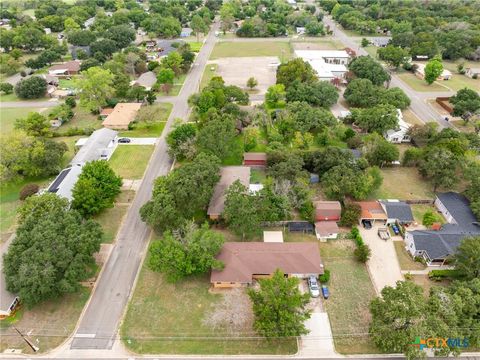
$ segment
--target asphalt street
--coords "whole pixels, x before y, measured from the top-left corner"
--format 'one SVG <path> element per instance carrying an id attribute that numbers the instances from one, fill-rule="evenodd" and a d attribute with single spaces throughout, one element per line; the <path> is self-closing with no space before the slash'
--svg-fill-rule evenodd
<path id="1" fill-rule="evenodd" d="M 391 78 L 390 87 L 398 87 L 404 91 L 411 100 L 410 108 L 423 123 L 434 121 L 438 123 L 441 128 L 451 127 L 450 123 L 444 120 L 444 118 L 429 106 L 426 102 L 426 97 L 435 98 L 439 94 L 435 92 L 429 93 L 425 93 L 420 96 L 397 76 L 391 72 Z M 357 55 L 368 55 L 368 53 L 355 41 L 353 37 L 348 36 L 332 19 L 330 16 L 325 16 L 323 20 L 324 24 L 329 26 L 332 31 L 334 36 L 346 46 L 356 51 Z"/>
<path id="2" fill-rule="evenodd" d="M 150 161 L 141 185 L 118 233 L 115 245 L 110 256 L 103 269 L 93 294 L 81 319 L 80 324 L 75 334 L 70 349 L 111 349 L 130 296 L 149 241 L 151 230 L 140 218 L 139 210 L 151 197 L 154 181 L 157 177 L 166 175 L 170 171 L 172 164 L 172 159 L 168 156 L 165 138 L 175 118 L 187 119 L 189 114 L 188 98 L 198 90 L 205 65 L 215 44 L 215 33 L 219 25 L 215 23 L 210 32 L 190 71 L 178 96 L 173 102 L 173 108 L 161 137 L 158 142 Z"/>

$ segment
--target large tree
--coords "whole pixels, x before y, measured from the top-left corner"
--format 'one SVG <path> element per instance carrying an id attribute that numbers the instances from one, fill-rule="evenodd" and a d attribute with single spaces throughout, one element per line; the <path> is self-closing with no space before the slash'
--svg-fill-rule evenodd
<path id="1" fill-rule="evenodd" d="M 122 179 L 111 169 L 108 162 L 101 160 L 89 162 L 83 166 L 82 171 L 72 191 L 73 198 L 72 203 L 72 207 L 80 212 L 83 216 L 88 217 L 99 213 L 103 210 L 107 208 L 113 207 L 115 197 L 119 194 L 122 183 Z"/>
<path id="2" fill-rule="evenodd" d="M 349 70 L 353 72 L 357 78 L 361 78 L 368 79 L 375 85 L 379 86 L 390 80 L 390 76 L 388 73 L 379 63 L 369 56 L 360 56 L 355 58 L 350 62 L 349 66 Z"/>
<path id="3" fill-rule="evenodd" d="M 447 189 L 451 189 L 452 187 L 458 180 L 456 173 L 457 168 L 460 163 L 458 158 L 449 150 L 442 147 L 432 147 L 427 149 L 419 166 L 419 171 L 425 178 L 430 179 L 433 184 L 433 191 L 436 192 L 439 187 Z"/>
<path id="4" fill-rule="evenodd" d="M 437 80 L 438 77 L 442 74 L 443 70 L 443 66 L 441 60 L 438 58 L 432 58 L 425 66 L 424 73 L 424 78 L 426 82 L 430 85 Z"/>
<path id="5" fill-rule="evenodd" d="M 297 80 L 301 82 L 311 82 L 316 80 L 316 76 L 314 71 L 310 64 L 306 62 L 300 58 L 297 58 L 279 66 L 277 70 L 277 84 L 283 84 L 287 88 L 291 85 Z"/>
<path id="6" fill-rule="evenodd" d="M 237 180 L 229 187 L 226 194 L 225 207 L 222 215 L 231 230 L 235 233 L 242 236 L 242 238 L 250 238 L 258 234 L 261 229 L 262 214 L 260 212 L 260 203 L 256 195 L 251 195 L 248 189 Z"/>
<path id="7" fill-rule="evenodd" d="M 324 107 L 325 108 L 329 108 L 337 102 L 339 96 L 337 88 L 327 81 L 319 81 L 308 83 L 302 83 L 297 81 L 287 88 L 286 97 L 288 102 L 299 101 L 305 101 L 311 105 Z"/>
<path id="8" fill-rule="evenodd" d="M 118 49 L 126 48 L 135 38 L 135 30 L 128 24 L 122 24 L 124 25 L 119 25 L 111 27 L 104 34 L 105 38 L 109 39 L 115 42 Z"/>
<path id="9" fill-rule="evenodd" d="M 454 105 L 453 110 L 453 115 L 463 117 L 467 121 L 475 114 L 480 112 L 480 96 L 477 91 L 468 88 L 464 88 L 459 90 L 456 95 L 450 97 L 449 102 Z"/>
<path id="10" fill-rule="evenodd" d="M 387 164 L 389 164 L 399 159 L 399 151 L 396 145 L 391 143 L 384 139 L 381 135 L 377 134 L 372 134 L 363 139 L 364 149 L 363 153 L 371 166 L 377 166 L 382 167 Z"/>
<path id="11" fill-rule="evenodd" d="M 68 201 L 60 198 L 56 194 L 47 193 L 42 195 L 28 198 L 24 206 L 29 211 L 19 210 L 23 214 L 19 220 L 19 225 L 16 232 L 16 236 L 4 257 L 4 271 L 8 290 L 19 295 L 24 305 L 31 306 L 45 300 L 58 297 L 66 293 L 74 292 L 80 288 L 80 282 L 89 274 L 88 270 L 94 263 L 93 254 L 99 250 L 102 233 L 101 227 L 96 223 L 90 220 L 85 221 L 77 212 L 69 209 Z"/>
<path id="12" fill-rule="evenodd" d="M 381 104 L 374 107 L 363 109 L 355 109 L 352 111 L 352 115 L 354 123 L 369 133 L 376 132 L 382 135 L 388 130 L 397 128 L 398 122 L 398 114 L 396 108 L 390 105 Z"/>
<path id="13" fill-rule="evenodd" d="M 388 45 L 384 48 L 378 48 L 378 55 L 380 59 L 385 61 L 391 66 L 397 68 L 405 62 L 408 58 L 408 51 L 402 48 L 391 45 Z"/>
<path id="14" fill-rule="evenodd" d="M 220 233 L 210 230 L 206 223 L 199 228 L 193 223 L 188 223 L 174 233 L 170 232 L 164 233 L 163 238 L 152 243 L 149 250 L 148 266 L 155 271 L 163 272 L 169 281 L 174 282 L 186 276 L 205 273 L 213 269 L 222 269 L 223 264 L 214 257 L 220 252 L 224 242 L 224 236 Z"/>
<path id="15" fill-rule="evenodd" d="M 196 151 L 194 144 L 197 131 L 196 126 L 190 123 L 178 125 L 170 132 L 167 137 L 168 150 L 170 155 L 175 157 L 180 160 L 186 159 L 190 160 Z"/>
<path id="16" fill-rule="evenodd" d="M 196 36 L 198 43 L 200 33 L 205 34 L 208 32 L 208 25 L 207 25 L 202 17 L 197 14 L 193 16 L 191 20 L 190 25 Z"/>
<path id="17" fill-rule="evenodd" d="M 231 116 L 226 114 L 222 115 L 215 113 L 211 113 L 211 117 L 198 132 L 197 139 L 197 145 L 200 150 L 217 156 L 218 158 L 223 159 L 230 156 L 236 144 L 234 140 L 237 135 L 236 126 L 236 120 Z"/>
<path id="18" fill-rule="evenodd" d="M 15 122 L 15 128 L 23 130 L 27 135 L 34 136 L 43 137 L 51 135 L 51 126 L 47 118 L 37 112 L 30 112 L 26 118 L 17 119 Z"/>
<path id="19" fill-rule="evenodd" d="M 47 88 L 47 84 L 45 80 L 38 76 L 33 76 L 28 78 L 20 80 L 15 87 L 15 92 L 18 97 L 22 99 L 31 99 L 40 98 L 45 96 Z"/>
<path id="20" fill-rule="evenodd" d="M 464 238 L 461 243 L 458 247 L 455 254 L 454 259 L 455 269 L 462 275 L 467 279 L 471 279 L 480 278 L 480 235 L 475 237 Z"/>
<path id="21" fill-rule="evenodd" d="M 308 330 L 305 326 L 305 321 L 309 319 L 311 315 L 311 310 L 306 309 L 309 302 L 309 293 L 302 294 L 299 289 L 299 279 L 285 277 L 281 269 L 277 269 L 270 279 L 263 279 L 259 280 L 260 286 L 260 290 L 250 289 L 248 292 L 253 304 L 253 310 L 255 318 L 254 327 L 257 332 L 262 336 L 275 338 L 278 337 L 295 337 L 308 334 Z"/>
<path id="22" fill-rule="evenodd" d="M 114 75 L 109 70 L 105 70 L 99 67 L 91 67 L 82 73 L 82 77 L 76 81 L 76 86 L 80 91 L 80 104 L 91 111 L 101 111 L 101 108 L 106 105 L 107 99 L 114 95 L 115 90 L 113 86 Z"/>
<path id="23" fill-rule="evenodd" d="M 369 79 L 353 79 L 347 86 L 344 92 L 344 97 L 348 104 L 355 107 L 369 107 L 373 106 L 377 104 L 380 97 L 380 93 L 379 88 L 373 85 Z"/>

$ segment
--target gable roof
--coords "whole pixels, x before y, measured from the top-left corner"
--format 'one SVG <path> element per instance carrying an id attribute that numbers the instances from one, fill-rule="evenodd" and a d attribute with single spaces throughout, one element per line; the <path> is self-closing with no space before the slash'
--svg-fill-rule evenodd
<path id="1" fill-rule="evenodd" d="M 258 152 L 245 152 L 243 155 L 244 161 L 247 160 L 258 160 L 265 161 L 267 160 L 267 156 L 266 153 Z"/>
<path id="2" fill-rule="evenodd" d="M 223 247 L 217 258 L 225 264 L 223 270 L 212 270 L 211 277 L 211 282 L 232 282 L 251 283 L 253 274 L 271 274 L 277 269 L 281 269 L 284 273 L 291 274 L 323 274 L 323 269 L 319 252 L 318 245 L 313 242 L 287 243 L 241 242 L 226 242 Z"/>
<path id="3" fill-rule="evenodd" d="M 315 201 L 314 204 L 316 211 L 316 216 L 319 217 L 330 217 L 328 218 L 340 217 L 341 213 L 341 205 L 339 201 Z"/>
<path id="4" fill-rule="evenodd" d="M 443 193 L 437 193 L 436 195 L 437 197 L 445 207 L 455 220 L 458 225 L 466 226 L 470 226 L 477 221 L 477 220 L 470 207 L 470 204 L 467 198 L 461 194 L 454 192 L 447 192 Z"/>
<path id="5" fill-rule="evenodd" d="M 102 123 L 104 127 L 115 129 L 126 129 L 130 123 L 134 120 L 137 113 L 142 105 L 141 103 L 118 103 L 110 114 L 106 118 Z"/>
<path id="6" fill-rule="evenodd" d="M 336 222 L 334 221 L 321 221 L 315 223 L 315 227 L 316 233 L 320 235 L 321 236 L 327 236 L 331 234 L 336 234 L 339 232 L 339 228 Z"/>
<path id="7" fill-rule="evenodd" d="M 69 201 L 73 200 L 72 199 L 72 191 L 82 171 L 83 164 L 75 164 L 70 167 L 63 170 L 60 173 L 51 184 L 46 191 L 57 194 L 60 197 L 65 198 Z"/>
<path id="8" fill-rule="evenodd" d="M 410 205 L 405 202 L 401 201 L 381 201 L 384 207 L 388 218 L 392 219 L 396 219 L 402 222 L 413 222 L 414 220 L 412 212 Z"/>
<path id="9" fill-rule="evenodd" d="M 381 205 L 378 201 L 362 201 L 357 203 L 361 208 L 361 218 L 364 219 L 387 219 L 387 217 Z"/>
<path id="10" fill-rule="evenodd" d="M 138 79 L 135 82 L 135 84 L 142 86 L 146 88 L 150 88 L 157 82 L 157 78 L 155 73 L 153 71 L 149 71 L 140 75 Z"/>
<path id="11" fill-rule="evenodd" d="M 105 128 L 103 128 L 93 132 L 85 143 L 80 149 L 72 160 L 70 164 L 82 164 L 91 161 L 98 160 L 102 157 L 100 156 L 105 153 L 106 149 L 112 140 L 114 140 L 117 135 L 117 131 Z"/>
<path id="12" fill-rule="evenodd" d="M 49 70 L 51 72 L 57 71 L 61 71 L 78 72 L 80 69 L 81 61 L 77 60 L 73 60 L 71 61 L 65 62 L 60 64 L 56 64 L 50 67 Z"/>
<path id="13" fill-rule="evenodd" d="M 441 259 L 454 254 L 461 241 L 466 236 L 463 234 L 446 234 L 439 231 L 417 231 L 419 230 L 410 232 L 413 236 L 416 251 L 425 251 L 431 260 L 437 259 Z"/>
<path id="14" fill-rule="evenodd" d="M 229 187 L 238 179 L 242 184 L 248 188 L 250 180 L 250 167 L 244 166 L 227 166 L 221 168 L 220 173 L 220 180 L 216 185 L 207 212 L 208 215 L 220 216 L 224 209 L 224 205 L 226 198 L 226 193 Z"/>

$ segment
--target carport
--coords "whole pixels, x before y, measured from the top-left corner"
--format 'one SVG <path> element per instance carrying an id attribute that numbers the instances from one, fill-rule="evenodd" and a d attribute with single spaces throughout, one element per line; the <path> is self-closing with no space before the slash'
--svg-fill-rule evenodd
<path id="1" fill-rule="evenodd" d="M 378 201 L 364 201 L 356 203 L 361 207 L 360 225 L 365 219 L 371 222 L 372 226 L 377 225 L 381 225 L 385 224 L 387 220 L 387 216 L 383 209 L 381 205 Z"/>

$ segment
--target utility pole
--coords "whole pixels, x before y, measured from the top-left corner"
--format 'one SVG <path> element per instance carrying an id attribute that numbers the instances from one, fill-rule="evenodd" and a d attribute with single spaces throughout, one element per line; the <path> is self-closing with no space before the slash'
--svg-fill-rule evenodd
<path id="1" fill-rule="evenodd" d="M 22 338 L 29 346 L 34 352 L 37 352 L 39 349 L 40 348 L 36 346 L 26 337 L 14 326 L 12 326 Z"/>

